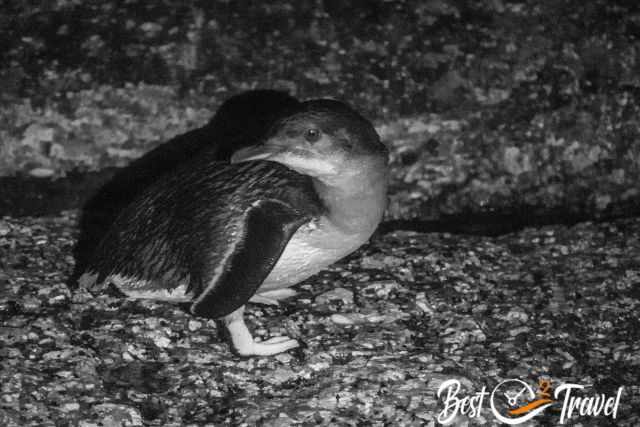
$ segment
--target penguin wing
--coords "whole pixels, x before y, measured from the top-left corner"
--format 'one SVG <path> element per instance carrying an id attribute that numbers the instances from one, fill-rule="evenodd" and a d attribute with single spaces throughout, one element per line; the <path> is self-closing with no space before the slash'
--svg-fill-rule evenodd
<path id="1" fill-rule="evenodd" d="M 311 215 L 303 212 L 278 199 L 268 199 L 256 202 L 247 210 L 234 242 L 230 245 L 226 256 L 219 257 L 208 266 L 208 284 L 191 305 L 191 312 L 199 316 L 217 318 L 228 315 L 248 302 L 271 271 L 284 250 L 291 237 L 299 227 L 311 219 Z"/>

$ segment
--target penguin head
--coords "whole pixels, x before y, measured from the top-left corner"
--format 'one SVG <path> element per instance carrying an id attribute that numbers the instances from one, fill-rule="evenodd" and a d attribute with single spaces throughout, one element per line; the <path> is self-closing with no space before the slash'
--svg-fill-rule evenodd
<path id="1" fill-rule="evenodd" d="M 268 132 L 264 142 L 258 145 L 238 150 L 231 158 L 232 163 L 256 160 L 267 160 L 280 163 L 300 173 L 326 182 L 330 182 L 351 177 L 356 174 L 379 168 L 386 169 L 388 150 L 381 141 L 371 123 L 347 105 L 339 101 L 327 99 L 305 101 L 289 114 L 276 122 Z"/>

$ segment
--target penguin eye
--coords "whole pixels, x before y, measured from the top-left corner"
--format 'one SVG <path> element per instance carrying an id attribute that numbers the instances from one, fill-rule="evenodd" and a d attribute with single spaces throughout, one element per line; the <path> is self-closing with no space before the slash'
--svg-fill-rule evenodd
<path id="1" fill-rule="evenodd" d="M 318 129 L 314 128 L 310 128 L 305 131 L 305 137 L 306 141 L 311 142 L 311 143 L 316 142 L 320 139 L 321 133 Z"/>

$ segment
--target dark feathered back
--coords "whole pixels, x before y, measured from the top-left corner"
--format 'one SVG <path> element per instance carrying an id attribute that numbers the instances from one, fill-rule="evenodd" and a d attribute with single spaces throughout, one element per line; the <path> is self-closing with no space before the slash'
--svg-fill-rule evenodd
<path id="1" fill-rule="evenodd" d="M 164 176 L 146 190 L 122 211 L 95 252 L 88 271 L 99 273 L 98 283 L 111 273 L 153 282 L 156 289 L 170 289 L 185 283 L 197 295 L 205 285 L 202 281 L 211 265 L 217 265 L 215 258 L 224 256 L 226 250 L 241 228 L 242 215 L 255 200 L 278 200 L 307 214 L 320 213 L 321 206 L 309 178 L 296 173 L 281 165 L 270 162 L 251 162 L 235 165 L 214 162 L 205 155 L 195 161 L 187 162 L 174 173 Z"/>
<path id="2" fill-rule="evenodd" d="M 120 212 L 140 194 L 163 175 L 173 171 L 182 164 L 195 156 L 204 149 L 209 150 L 209 155 L 216 161 L 228 161 L 233 152 L 240 148 L 258 143 L 275 120 L 286 114 L 300 104 L 297 100 L 284 92 L 272 90 L 253 90 L 234 96 L 225 102 L 206 126 L 188 132 L 160 145 L 115 174 L 84 206 L 79 226 L 80 235 L 74 251 L 76 266 L 69 283 L 74 283 L 78 276 L 83 272 L 97 245 L 109 229 Z"/>

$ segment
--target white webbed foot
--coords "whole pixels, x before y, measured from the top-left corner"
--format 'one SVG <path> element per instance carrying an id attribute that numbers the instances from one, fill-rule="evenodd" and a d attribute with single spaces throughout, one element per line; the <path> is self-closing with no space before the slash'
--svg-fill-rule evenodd
<path id="1" fill-rule="evenodd" d="M 279 305 L 279 301 L 288 298 L 295 296 L 298 293 L 294 290 L 289 288 L 285 288 L 283 289 L 279 289 L 257 293 L 250 298 L 249 302 L 257 304 L 270 305 Z"/>
<path id="2" fill-rule="evenodd" d="M 236 352 L 242 356 L 269 356 L 284 352 L 300 346 L 297 340 L 284 336 L 279 336 L 271 338 L 261 342 L 256 342 L 253 338 L 246 325 L 243 318 L 244 306 L 224 318 L 224 322 L 231 338 L 232 344 Z"/>

